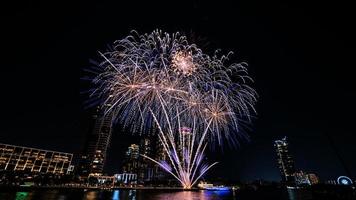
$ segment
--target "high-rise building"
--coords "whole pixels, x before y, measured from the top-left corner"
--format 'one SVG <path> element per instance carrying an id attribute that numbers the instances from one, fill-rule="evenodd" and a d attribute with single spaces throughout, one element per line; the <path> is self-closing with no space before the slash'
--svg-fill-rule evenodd
<path id="1" fill-rule="evenodd" d="M 121 177 L 134 177 L 137 183 L 145 183 L 150 182 L 156 180 L 161 180 L 165 178 L 166 172 L 162 170 L 159 166 L 150 160 L 141 155 L 147 156 L 156 160 L 165 160 L 166 156 L 161 143 L 156 141 L 154 136 L 148 136 L 140 139 L 139 145 L 135 144 L 131 144 L 128 148 L 125 154 L 125 158 L 123 161 L 122 171 Z M 125 176 L 122 174 L 126 174 Z"/>
<path id="2" fill-rule="evenodd" d="M 289 148 L 287 140 L 287 137 L 282 138 L 284 139 L 274 141 L 274 144 L 277 155 L 277 160 L 279 169 L 281 174 L 282 180 L 286 185 L 290 185 L 291 186 L 295 184 L 294 174 L 295 172 L 295 168 L 293 159 L 291 155 L 290 156 Z"/>
<path id="3" fill-rule="evenodd" d="M 139 145 L 135 144 L 131 144 L 126 152 L 126 153 L 123 166 L 123 172 L 125 173 L 134 174 L 138 174 L 139 170 L 139 155 L 140 149 Z"/>
<path id="4" fill-rule="evenodd" d="M 164 147 L 162 143 L 159 139 L 157 139 L 155 144 L 155 151 L 156 153 L 154 155 L 155 160 L 161 161 L 164 160 L 168 160 L 168 157 L 165 150 L 164 151 Z M 163 180 L 166 178 L 167 178 L 167 172 L 162 169 L 159 165 L 154 165 L 154 180 L 158 181 Z"/>
<path id="5" fill-rule="evenodd" d="M 138 181 L 142 183 L 145 182 L 152 181 L 154 174 L 154 163 L 150 160 L 144 157 L 147 156 L 152 158 L 153 156 L 152 138 L 146 137 L 140 140 L 140 154 L 143 155 L 145 155 L 139 157 L 139 166 Z"/>
<path id="6" fill-rule="evenodd" d="M 146 137 L 142 139 L 141 138 L 140 145 L 140 154 L 148 156 L 151 156 L 152 154 L 152 150 L 151 139 Z"/>
<path id="7" fill-rule="evenodd" d="M 182 135 L 182 140 L 180 143 L 179 141 L 178 150 L 180 157 L 180 159 L 183 160 L 186 155 L 184 155 L 184 152 L 189 148 L 190 148 L 192 142 L 191 139 L 192 135 L 191 128 L 186 127 L 182 127 L 180 130 L 180 131 Z"/>
<path id="8" fill-rule="evenodd" d="M 151 156 L 152 152 L 151 140 L 148 138 L 143 138 L 140 142 L 140 146 L 136 144 L 131 144 L 126 152 L 125 158 L 123 162 L 122 173 L 118 175 L 118 180 L 125 184 L 139 183 L 143 183 L 152 180 L 153 174 L 153 163 L 149 160 L 142 156 L 141 155 Z"/>
<path id="9" fill-rule="evenodd" d="M 114 115 L 112 112 L 105 115 L 101 109 L 98 109 L 95 115 L 93 115 L 94 126 L 89 134 L 88 134 L 84 149 L 79 162 L 78 170 L 78 174 L 85 177 L 91 175 L 102 175 L 106 159 L 107 150 L 109 145 L 112 131 L 113 119 Z"/>
<path id="10" fill-rule="evenodd" d="M 24 147 L 0 143 L 0 171 L 17 171 L 38 173 L 42 173 L 65 174 L 69 173 L 73 170 L 73 166 L 71 164 L 73 154 L 69 153 L 60 152 L 40 149 L 27 147 Z"/>
<path id="11" fill-rule="evenodd" d="M 139 156 L 140 146 L 136 144 L 131 144 L 128 148 L 127 152 L 126 153 L 127 158 L 128 158 L 132 160 L 137 160 Z"/>

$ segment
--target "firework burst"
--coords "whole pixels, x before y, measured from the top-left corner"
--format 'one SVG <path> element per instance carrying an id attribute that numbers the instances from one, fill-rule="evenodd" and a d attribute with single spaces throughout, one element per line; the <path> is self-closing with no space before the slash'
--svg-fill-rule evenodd
<path id="1" fill-rule="evenodd" d="M 104 107 L 106 113 L 114 112 L 121 123 L 135 132 L 146 133 L 158 124 L 163 127 L 168 126 L 165 114 L 172 119 L 179 117 L 187 127 L 193 127 L 193 122 L 201 134 L 205 129 L 210 134 L 209 138 L 221 144 L 224 139 L 228 141 L 234 140 L 238 134 L 240 125 L 243 121 L 249 121 L 254 113 L 254 106 L 256 102 L 256 91 L 247 84 L 253 80 L 247 75 L 246 63 L 237 63 L 227 64 L 230 53 L 226 56 L 217 56 L 217 52 L 212 56 L 205 54 L 194 44 L 189 44 L 185 36 L 178 33 L 170 34 L 157 30 L 149 34 L 140 35 L 134 31 L 131 35 L 114 43 L 113 50 L 101 53 L 102 62 L 96 66 L 95 77 L 92 81 L 95 86 L 91 92 L 92 99 L 99 100 Z M 177 120 L 171 120 L 170 127 L 174 130 L 178 130 L 179 125 Z M 163 113 L 162 104 L 167 108 Z M 194 115 L 195 120 L 191 120 Z"/>

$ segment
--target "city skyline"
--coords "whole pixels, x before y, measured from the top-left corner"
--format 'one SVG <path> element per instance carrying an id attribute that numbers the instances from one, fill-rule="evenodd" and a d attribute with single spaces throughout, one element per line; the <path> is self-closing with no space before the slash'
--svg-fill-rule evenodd
<path id="1" fill-rule="evenodd" d="M 65 16 L 60 11 L 62 7 L 43 10 L 35 5 L 28 5 L 36 14 L 25 18 L 31 12 L 23 8 L 17 9 L 15 15 L 9 14 L 19 27 L 5 22 L 7 40 L 4 44 L 6 49 L 4 66 L 1 70 L 1 74 L 16 74 L 20 77 L 12 78 L 6 76 L 2 81 L 3 89 L 7 97 L 1 100 L 4 110 L 0 138 L 0 142 L 51 150 L 77 153 L 81 151 L 90 126 L 89 120 L 93 113 L 82 105 L 84 97 L 79 94 L 85 85 L 79 81 L 83 69 L 89 65 L 88 58 L 96 58 L 98 49 L 105 50 L 107 44 L 127 34 L 133 28 L 141 32 L 151 32 L 156 26 L 168 31 L 184 31 L 208 50 L 219 48 L 235 51 L 234 59 L 248 62 L 260 97 L 257 110 L 259 115 L 248 132 L 250 136 L 250 141 L 241 141 L 241 146 L 236 149 L 224 149 L 224 153 L 218 158 L 221 163 L 210 173 L 222 178 L 230 177 L 243 180 L 265 179 L 279 181 L 280 175 L 275 160 L 274 141 L 286 135 L 289 139 L 297 168 L 315 172 L 323 179 L 335 178 L 341 175 L 347 175 L 343 165 L 355 176 L 356 164 L 353 156 L 355 139 L 352 114 L 355 110 L 355 81 L 352 77 L 351 62 L 351 48 L 347 41 L 352 31 L 339 32 L 338 29 L 348 30 L 347 15 L 341 15 L 332 20 L 322 11 L 312 12 L 319 7 L 304 8 L 300 11 L 298 6 L 287 4 L 277 6 L 272 3 L 265 6 L 269 9 L 262 10 L 247 3 L 240 3 L 237 7 L 229 4 L 216 6 L 195 1 L 186 7 L 178 5 L 174 10 L 187 9 L 187 15 L 168 19 L 157 19 L 155 14 L 144 19 L 138 18 L 130 18 L 117 23 L 117 19 L 125 16 L 100 10 L 101 3 L 87 5 L 81 9 L 81 5 L 77 5 Z M 111 146 L 108 151 L 108 172 L 113 173 L 121 167 L 120 161 L 127 145 L 135 142 L 136 136 L 128 136 L 117 124 L 112 137 Z M 42 26 L 46 23 L 39 18 L 44 13 L 54 21 L 47 29 Z M 236 11 L 236 18 L 228 12 L 219 12 L 219 17 L 212 14 L 215 9 Z M 227 17 L 230 25 L 225 26 L 219 23 Z M 243 9 L 252 7 L 256 11 L 251 13 Z M 23 85 L 28 87 L 23 93 L 18 91 Z M 283 20 L 275 17 L 281 14 L 287 15 Z M 216 160 L 214 155 L 207 154 L 209 159 Z M 177 21 L 185 21 L 181 25 L 175 26 Z M 325 5 L 327 10 L 331 10 L 332 5 Z M 12 54 L 21 48 L 21 54 Z M 193 35 L 203 36 L 201 40 Z M 9 88 L 8 82 L 15 83 Z M 105 30 L 96 28 L 106 26 Z M 232 30 L 237 27 L 242 30 Z M 152 21 L 158 23 L 153 26 Z M 207 45 L 206 41 L 213 41 Z"/>

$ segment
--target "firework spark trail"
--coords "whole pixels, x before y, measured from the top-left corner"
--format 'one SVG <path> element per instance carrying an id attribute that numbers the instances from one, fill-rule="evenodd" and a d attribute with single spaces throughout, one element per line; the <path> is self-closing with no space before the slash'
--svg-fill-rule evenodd
<path id="1" fill-rule="evenodd" d="M 170 164 L 168 164 L 165 160 L 159 161 L 145 155 L 140 155 L 146 158 L 159 165 L 160 167 L 173 176 L 180 182 L 184 189 L 189 189 L 212 167 L 218 163 L 218 161 L 210 165 L 205 164 L 202 162 L 206 145 L 206 143 L 202 149 L 203 144 L 206 140 L 206 133 L 208 130 L 210 125 L 208 124 L 204 133 L 202 137 L 194 137 L 196 131 L 189 128 L 184 126 L 179 128 L 178 133 L 174 135 L 170 134 L 166 134 L 159 122 L 155 114 L 151 111 L 154 120 L 158 127 L 159 131 L 159 139 L 163 146 L 164 151 L 169 158 Z M 174 132 L 169 125 L 168 132 Z M 195 149 L 194 146 L 195 143 L 200 143 Z M 181 123 L 178 117 L 178 124 L 182 124 Z M 163 112 L 167 112 L 165 108 L 163 108 Z M 167 120 L 171 120 L 173 119 L 167 118 Z M 169 121 L 168 124 L 173 123 Z M 175 140 L 176 137 L 179 140 Z"/>
<path id="2" fill-rule="evenodd" d="M 115 112 L 119 121 L 134 132 L 146 133 L 156 126 L 149 109 L 155 113 L 158 122 L 165 128 L 168 124 L 160 102 L 163 101 L 167 109 L 166 114 L 173 119 L 179 115 L 181 120 L 174 120 L 170 122 L 173 130 L 178 128 L 178 121 L 184 121 L 187 127 L 194 127 L 190 116 L 195 116 L 197 130 L 205 130 L 210 120 L 208 139 L 213 143 L 222 144 L 222 140 L 237 140 L 236 136 L 241 136 L 239 128 L 245 120 L 249 121 L 255 112 L 256 91 L 247 84 L 253 80 L 247 75 L 246 63 L 239 63 L 227 64 L 229 55 L 219 57 L 216 52 L 212 57 L 205 54 L 194 44 L 189 44 L 185 36 L 178 33 L 170 34 L 157 30 L 149 34 L 140 35 L 135 32 L 131 35 L 114 43 L 114 50 L 99 54 L 104 59 L 97 67 L 101 71 L 92 81 L 95 86 L 90 98 L 99 100 L 109 106 L 104 106 L 106 113 Z M 177 108 L 181 113 L 176 113 Z"/>

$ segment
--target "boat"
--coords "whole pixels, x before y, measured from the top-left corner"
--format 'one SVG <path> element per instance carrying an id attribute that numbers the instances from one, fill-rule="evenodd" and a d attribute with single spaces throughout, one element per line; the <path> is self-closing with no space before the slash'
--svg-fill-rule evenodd
<path id="1" fill-rule="evenodd" d="M 210 191 L 229 191 L 233 188 L 226 186 L 223 185 L 215 186 L 213 184 L 205 182 L 200 182 L 198 185 L 199 188 L 202 189 Z"/>
<path id="2" fill-rule="evenodd" d="M 206 190 L 211 191 L 229 191 L 233 188 L 226 186 L 221 185 L 219 186 L 207 187 Z"/>
<path id="3" fill-rule="evenodd" d="M 197 188 L 203 189 L 210 188 L 208 187 L 213 187 L 213 184 L 201 181 L 197 186 L 199 187 Z"/>

